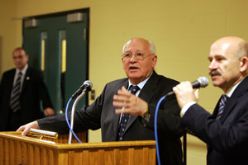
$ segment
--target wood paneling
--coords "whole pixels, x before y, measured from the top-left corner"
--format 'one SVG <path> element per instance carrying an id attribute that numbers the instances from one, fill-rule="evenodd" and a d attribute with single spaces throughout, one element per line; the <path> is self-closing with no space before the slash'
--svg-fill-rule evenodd
<path id="1" fill-rule="evenodd" d="M 28 165 L 100 165 L 98 164 L 105 165 L 155 165 L 155 141 L 138 141 L 116 142 L 91 143 L 75 144 L 71 144 L 59 143 L 26 137 L 21 136 L 20 133 L 12 132 L 0 132 L 0 165 L 15 165 L 19 164 Z"/>

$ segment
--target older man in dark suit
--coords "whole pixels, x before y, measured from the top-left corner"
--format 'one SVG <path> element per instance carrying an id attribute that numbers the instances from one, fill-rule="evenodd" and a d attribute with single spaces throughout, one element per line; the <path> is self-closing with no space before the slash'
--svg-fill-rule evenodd
<path id="1" fill-rule="evenodd" d="M 41 72 L 34 69 L 28 66 L 28 57 L 24 49 L 20 48 L 16 48 L 13 52 L 13 60 L 16 68 L 7 71 L 3 74 L 0 85 L 0 131 L 15 130 L 20 126 L 28 122 L 44 117 L 45 113 L 46 116 L 53 115 L 54 113 L 47 89 L 42 78 Z M 44 108 L 44 115 L 40 107 L 41 101 Z"/>
<path id="2" fill-rule="evenodd" d="M 154 112 L 156 104 L 160 97 L 171 91 L 173 86 L 177 85 L 177 81 L 165 77 L 157 74 L 154 69 L 157 62 L 157 58 L 154 45 L 145 39 L 141 38 L 133 38 L 126 43 L 123 48 L 122 61 L 124 69 L 128 78 L 119 79 L 111 82 L 106 85 L 103 91 L 93 104 L 86 108 L 76 112 L 74 127 L 76 131 L 91 129 L 102 129 L 102 141 L 109 141 L 146 140 L 154 140 L 153 121 Z M 162 163 L 168 165 L 182 165 L 182 154 L 180 138 L 182 132 L 180 125 L 179 109 L 178 105 L 173 103 L 168 109 L 161 109 L 161 114 L 159 118 L 160 127 L 159 128 L 159 134 L 163 137 L 160 143 Z M 52 118 L 43 119 L 30 123 L 19 128 L 19 130 L 24 130 L 23 134 L 26 134 L 31 127 L 44 129 L 67 133 L 68 129 L 65 120 L 65 116 L 50 117 Z M 113 102 L 114 97 L 116 97 L 117 91 L 126 89 L 130 91 L 130 96 L 128 101 L 133 102 L 135 101 L 134 109 L 138 109 L 142 112 L 135 116 L 131 116 L 123 114 L 116 114 L 115 110 L 117 106 Z M 176 102 L 175 97 L 173 102 Z"/>
<path id="3" fill-rule="evenodd" d="M 222 89 L 224 93 L 221 98 L 220 98 L 212 115 L 197 104 L 196 105 L 197 95 L 191 86 L 190 82 L 183 82 L 174 88 L 179 104 L 181 108 L 182 122 L 193 134 L 201 139 L 208 145 L 207 165 L 248 165 L 248 159 L 247 153 L 248 147 L 248 69 L 248 43 L 243 39 L 233 36 L 228 37 L 223 37 L 212 44 L 208 58 L 210 62 L 209 67 L 209 73 L 212 79 L 213 85 Z"/>

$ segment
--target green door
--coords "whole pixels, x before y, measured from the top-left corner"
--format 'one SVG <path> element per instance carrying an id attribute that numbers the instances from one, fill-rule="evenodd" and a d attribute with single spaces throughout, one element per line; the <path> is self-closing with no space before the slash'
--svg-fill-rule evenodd
<path id="1" fill-rule="evenodd" d="M 29 63 L 31 66 L 42 70 L 43 72 L 54 107 L 59 112 L 64 112 L 66 104 L 69 98 L 74 92 L 84 81 L 88 79 L 88 70 L 89 26 L 89 9 L 82 9 L 73 11 L 25 18 L 23 21 L 23 46 L 29 55 Z M 81 103 L 81 106 L 87 104 L 87 96 Z"/>

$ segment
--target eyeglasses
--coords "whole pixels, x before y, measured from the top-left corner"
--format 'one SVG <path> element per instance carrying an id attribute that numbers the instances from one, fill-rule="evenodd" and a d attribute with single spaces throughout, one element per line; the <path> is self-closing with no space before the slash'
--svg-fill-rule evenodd
<path id="1" fill-rule="evenodd" d="M 126 60 L 124 61 L 129 60 L 133 58 L 139 61 L 141 61 L 145 59 L 146 57 L 150 55 L 149 53 L 149 55 L 145 55 L 145 53 L 139 52 L 138 52 L 134 54 L 133 54 L 130 52 L 125 52 L 122 56 L 122 60 Z"/>

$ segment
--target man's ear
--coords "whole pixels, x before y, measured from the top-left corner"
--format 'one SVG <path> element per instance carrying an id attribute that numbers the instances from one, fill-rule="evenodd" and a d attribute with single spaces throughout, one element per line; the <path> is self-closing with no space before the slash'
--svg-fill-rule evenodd
<path id="1" fill-rule="evenodd" d="M 157 55 L 154 55 L 153 60 L 152 58 L 153 63 L 153 67 L 155 67 L 157 63 Z"/>
<path id="2" fill-rule="evenodd" d="M 246 56 L 244 56 L 240 58 L 240 71 L 243 72 L 248 72 L 248 57 Z"/>

